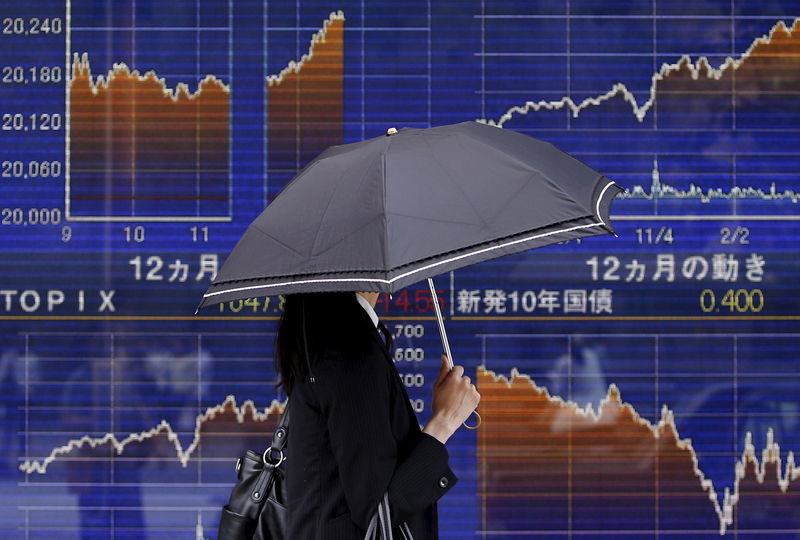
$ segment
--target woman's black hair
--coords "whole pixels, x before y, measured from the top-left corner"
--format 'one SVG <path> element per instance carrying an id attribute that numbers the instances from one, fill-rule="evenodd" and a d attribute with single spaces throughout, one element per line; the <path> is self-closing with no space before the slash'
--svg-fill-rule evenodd
<path id="1" fill-rule="evenodd" d="M 372 339 L 367 333 L 375 331 L 368 326 L 373 324 L 364 308 L 360 305 L 354 292 L 335 292 L 306 293 L 285 295 L 283 310 L 275 339 L 275 369 L 278 380 L 276 390 L 282 386 L 287 396 L 292 392 L 295 382 L 308 377 L 313 381 L 313 365 L 318 359 L 323 348 L 334 348 L 346 351 L 362 350 L 366 341 Z M 388 329 L 381 324 L 379 328 L 384 335 L 389 350 L 393 347 L 393 339 Z M 305 323 L 305 345 L 303 338 L 303 323 Z M 308 352 L 308 359 L 305 353 L 306 348 Z"/>

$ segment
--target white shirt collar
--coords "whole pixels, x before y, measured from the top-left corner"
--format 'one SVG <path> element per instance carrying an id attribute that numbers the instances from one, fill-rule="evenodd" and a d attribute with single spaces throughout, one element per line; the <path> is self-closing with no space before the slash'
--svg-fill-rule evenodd
<path id="1" fill-rule="evenodd" d="M 370 317 L 374 325 L 377 327 L 378 323 L 378 317 L 376 313 L 370 303 L 361 295 L 356 292 L 354 292 L 358 301 L 363 307 L 366 311 Z"/>

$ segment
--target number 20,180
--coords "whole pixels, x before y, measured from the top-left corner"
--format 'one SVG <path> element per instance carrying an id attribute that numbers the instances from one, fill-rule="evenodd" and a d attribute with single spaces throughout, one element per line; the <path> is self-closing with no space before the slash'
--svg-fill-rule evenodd
<path id="1" fill-rule="evenodd" d="M 42 83 L 59 84 L 63 81 L 62 74 L 62 68 L 59 66 L 32 66 L 28 67 L 20 66 L 4 66 L 0 78 L 3 84 L 23 84 Z"/>

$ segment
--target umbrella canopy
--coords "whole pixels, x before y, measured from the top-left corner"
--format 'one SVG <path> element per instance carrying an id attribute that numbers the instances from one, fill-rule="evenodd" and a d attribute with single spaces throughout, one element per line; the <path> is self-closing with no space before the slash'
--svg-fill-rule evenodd
<path id="1" fill-rule="evenodd" d="M 550 143 L 514 131 L 472 121 L 434 127 L 390 129 L 387 134 L 353 143 L 331 146 L 302 168 L 245 231 L 201 300 L 196 312 L 209 305 L 242 298 L 292 293 L 349 290 L 393 293 L 411 284 L 442 273 L 493 258 L 575 238 L 615 233 L 608 218 L 611 202 L 624 188 Z"/>

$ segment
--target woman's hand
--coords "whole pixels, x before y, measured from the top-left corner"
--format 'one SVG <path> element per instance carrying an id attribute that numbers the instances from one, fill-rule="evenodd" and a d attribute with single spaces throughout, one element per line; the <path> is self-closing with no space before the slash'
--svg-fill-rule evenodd
<path id="1" fill-rule="evenodd" d="M 455 365 L 451 371 L 448 365 L 446 354 L 442 354 L 442 362 L 437 380 L 434 382 L 433 389 L 432 407 L 433 413 L 431 420 L 423 430 L 444 443 L 472 413 L 478 405 L 481 397 L 476 388 L 470 381 L 470 377 L 463 375 L 465 369 L 460 365 Z"/>

